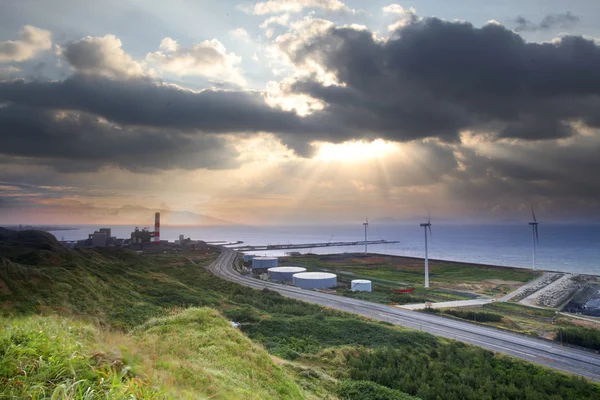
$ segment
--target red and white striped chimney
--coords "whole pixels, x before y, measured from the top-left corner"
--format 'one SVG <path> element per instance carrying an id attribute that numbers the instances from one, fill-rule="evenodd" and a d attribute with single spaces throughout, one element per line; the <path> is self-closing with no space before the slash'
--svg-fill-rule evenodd
<path id="1" fill-rule="evenodd" d="M 160 244 L 160 214 L 161 213 L 157 212 L 155 214 L 155 222 L 154 239 L 154 243 L 158 244 L 159 242 Z"/>

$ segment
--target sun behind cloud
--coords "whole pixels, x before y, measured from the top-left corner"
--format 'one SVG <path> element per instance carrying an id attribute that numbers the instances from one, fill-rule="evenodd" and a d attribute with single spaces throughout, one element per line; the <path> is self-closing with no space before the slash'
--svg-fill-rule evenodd
<path id="1" fill-rule="evenodd" d="M 399 150 L 399 144 L 380 139 L 369 141 L 364 140 L 356 141 L 348 141 L 340 143 L 316 142 L 317 150 L 314 159 L 322 161 L 338 161 L 351 163 L 357 161 L 370 159 L 381 158 L 391 153 Z"/>

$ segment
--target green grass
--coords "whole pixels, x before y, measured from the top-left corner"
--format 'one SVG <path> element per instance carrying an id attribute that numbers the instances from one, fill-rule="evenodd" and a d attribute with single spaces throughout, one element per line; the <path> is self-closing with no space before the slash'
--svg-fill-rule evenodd
<path id="1" fill-rule="evenodd" d="M 170 316 L 150 320 L 127 335 L 108 331 L 66 318 L 37 316 L 3 319 L 0 335 L 0 398 L 36 398 L 119 399 L 123 398 L 166 399 L 195 398 L 230 399 L 300 399 L 305 397 L 300 389 L 281 367 L 276 365 L 265 350 L 234 328 L 212 308 L 190 308 Z"/>
<path id="2" fill-rule="evenodd" d="M 152 360 L 153 367 L 152 376 L 170 389 L 163 389 L 173 398 L 189 398 L 202 395 L 207 398 L 230 399 L 302 399 L 303 395 L 300 389 L 284 371 L 281 367 L 277 366 L 262 347 L 254 343 L 220 316 L 216 310 L 205 308 L 191 308 L 171 316 L 150 320 L 133 331 L 138 346 L 146 351 L 146 358 Z"/>
<path id="3" fill-rule="evenodd" d="M 123 329 L 128 329 L 144 322 L 150 318 L 160 316 L 173 307 L 217 305 L 222 298 L 213 291 L 203 289 L 207 276 L 202 270 L 202 265 L 208 265 L 219 253 L 213 252 L 196 256 L 195 265 L 189 262 L 185 256 L 175 255 L 139 255 L 132 252 L 118 249 L 88 250 L 68 252 L 62 259 L 50 260 L 35 266 L 19 264 L 6 259 L 0 259 L 0 278 L 9 290 L 0 293 L 0 301 L 3 305 L 0 315 L 19 315 L 36 313 L 46 309 L 56 310 L 71 315 L 86 318 L 93 318 L 95 322 Z"/>
<path id="4" fill-rule="evenodd" d="M 1 328 L 0 333 L 0 398 L 29 399 L 40 399 L 45 398 L 60 399 L 143 398 L 147 399 L 162 398 L 160 390 L 149 385 L 147 381 L 135 372 L 141 367 L 115 354 L 104 353 L 102 347 L 96 340 L 99 331 L 95 327 L 65 318 L 32 316 L 18 318 L 0 319 Z"/>
<path id="5" fill-rule="evenodd" d="M 423 260 L 392 256 L 374 255 L 366 257 L 331 255 L 306 255 L 298 257 L 291 257 L 286 260 L 286 264 L 300 265 L 315 269 L 335 271 L 342 274 L 346 274 L 345 278 L 350 279 L 364 278 L 376 280 L 381 283 L 396 285 L 402 285 L 423 286 Z M 496 280 L 519 282 L 526 282 L 540 275 L 540 272 L 514 268 L 471 265 L 459 263 L 438 261 L 430 261 L 429 267 L 431 283 L 435 286 L 451 285 Z"/>
<path id="6" fill-rule="evenodd" d="M 503 302 L 497 302 L 484 305 L 484 308 L 500 311 L 508 313 L 513 313 L 537 317 L 548 318 L 553 318 L 556 314 L 554 310 L 549 310 L 525 306 L 520 304 Z"/>
<path id="7" fill-rule="evenodd" d="M 438 339 L 431 335 L 415 331 L 389 326 L 342 314 L 326 313 L 319 316 L 308 315 L 304 316 L 275 316 L 262 320 L 256 324 L 244 325 L 243 330 L 249 337 L 262 343 L 272 354 L 289 359 L 295 359 L 304 354 L 314 354 L 326 348 L 353 345 L 372 347 L 390 346 L 397 347 L 408 347 L 428 349 L 440 345 Z"/>
<path id="8" fill-rule="evenodd" d="M 336 289 L 336 294 L 348 297 L 384 304 L 390 304 L 392 303 L 399 304 L 422 303 L 428 301 L 435 302 L 439 302 L 461 300 L 466 300 L 475 297 L 453 292 L 433 288 L 427 289 L 420 287 L 416 287 L 413 293 L 394 293 L 393 290 L 398 288 L 398 286 L 384 284 L 372 283 L 372 292 L 353 292 L 349 289 L 350 285 L 350 280 L 338 277 L 338 285 L 347 286 L 343 288 Z"/>

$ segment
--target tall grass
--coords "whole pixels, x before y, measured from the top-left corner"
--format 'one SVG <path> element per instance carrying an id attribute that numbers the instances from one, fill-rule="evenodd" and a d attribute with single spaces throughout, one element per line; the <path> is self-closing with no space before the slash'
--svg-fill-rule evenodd
<path id="1" fill-rule="evenodd" d="M 128 365 L 128 361 L 117 355 L 109 355 L 99 350 L 95 340 L 97 333 L 96 328 L 74 321 L 57 317 L 37 317 L 4 319 L 0 333 L 0 398 L 25 399 L 75 399 L 140 398 L 149 399 L 162 398 L 160 391 L 150 386 L 148 381 L 134 373 L 135 366 Z"/>

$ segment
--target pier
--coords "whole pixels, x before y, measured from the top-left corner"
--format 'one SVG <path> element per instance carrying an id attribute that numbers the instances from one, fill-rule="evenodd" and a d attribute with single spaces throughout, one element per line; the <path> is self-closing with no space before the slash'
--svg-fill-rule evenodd
<path id="1" fill-rule="evenodd" d="M 234 250 L 242 252 L 251 251 L 279 250 L 290 249 L 299 249 L 314 248 L 329 247 L 352 246 L 376 245 L 400 243 L 399 241 L 377 240 L 373 240 L 371 241 L 333 242 L 319 243 L 293 244 L 280 244 L 258 245 L 253 246 L 249 245 L 233 247 L 228 247 Z"/>

